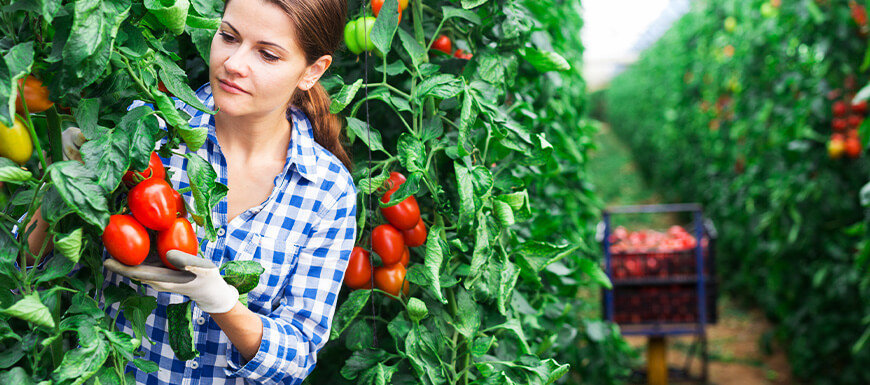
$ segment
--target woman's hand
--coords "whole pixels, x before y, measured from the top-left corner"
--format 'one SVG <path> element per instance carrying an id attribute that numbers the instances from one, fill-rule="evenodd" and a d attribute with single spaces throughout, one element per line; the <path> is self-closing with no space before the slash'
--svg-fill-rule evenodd
<path id="1" fill-rule="evenodd" d="M 238 302 L 239 294 L 237 289 L 225 282 L 218 269 L 212 262 L 193 255 L 176 250 L 169 250 L 166 255 L 168 262 L 182 270 L 177 271 L 168 268 L 150 265 L 127 266 L 111 258 L 104 260 L 104 266 L 114 272 L 145 283 L 159 291 L 171 292 L 187 296 L 196 303 L 199 308 L 208 313 L 216 314 L 229 312 Z"/>

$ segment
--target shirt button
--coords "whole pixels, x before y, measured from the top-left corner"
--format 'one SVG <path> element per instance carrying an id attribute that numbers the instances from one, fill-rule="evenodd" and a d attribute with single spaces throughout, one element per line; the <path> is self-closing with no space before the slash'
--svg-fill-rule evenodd
<path id="1" fill-rule="evenodd" d="M 196 369 L 200 366 L 199 365 L 197 361 L 191 361 L 190 366 L 192 369 Z"/>
<path id="2" fill-rule="evenodd" d="M 219 236 L 223 236 L 227 233 L 226 232 L 224 228 L 219 228 L 217 231 L 217 235 Z"/>
<path id="3" fill-rule="evenodd" d="M 196 323 L 199 325 L 204 325 L 206 321 L 204 317 L 199 317 L 196 319 Z"/>

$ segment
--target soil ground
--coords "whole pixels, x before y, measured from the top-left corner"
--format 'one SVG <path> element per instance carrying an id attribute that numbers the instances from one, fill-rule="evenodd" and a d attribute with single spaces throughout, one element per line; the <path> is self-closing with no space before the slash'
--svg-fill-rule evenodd
<path id="1" fill-rule="evenodd" d="M 775 346 L 763 350 L 761 342 L 767 334 L 772 332 L 772 327 L 758 311 L 741 307 L 725 297 L 719 299 L 719 322 L 708 327 L 709 384 L 722 385 L 778 385 L 793 384 L 790 368 L 785 355 L 779 347 Z M 650 204 L 661 203 L 662 199 L 645 184 L 628 150 L 610 130 L 607 125 L 603 125 L 597 139 L 600 148 L 592 155 L 588 168 L 591 180 L 599 195 L 608 206 L 634 204 Z M 659 215 L 655 216 L 636 216 L 614 219 L 614 225 L 624 225 L 630 230 L 646 228 L 662 230 L 673 224 L 684 224 L 676 217 Z M 672 337 L 667 340 L 668 363 L 673 368 L 683 368 L 694 341 L 694 337 Z M 629 343 L 639 349 L 641 358 L 645 362 L 646 337 L 628 337 Z M 690 374 L 697 377 L 701 372 L 701 363 L 696 354 L 692 362 Z"/>

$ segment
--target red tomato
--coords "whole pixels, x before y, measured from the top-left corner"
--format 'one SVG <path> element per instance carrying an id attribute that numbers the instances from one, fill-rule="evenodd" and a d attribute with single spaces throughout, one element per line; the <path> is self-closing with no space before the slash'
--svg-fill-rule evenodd
<path id="1" fill-rule="evenodd" d="M 152 152 L 151 155 L 148 167 L 144 170 L 136 173 L 144 179 L 154 178 L 161 179 L 165 179 L 165 168 L 160 158 L 156 152 Z M 128 187 L 132 187 L 137 183 L 134 176 L 134 171 L 127 171 L 122 179 Z"/>
<path id="2" fill-rule="evenodd" d="M 856 137 L 848 137 L 845 142 L 845 152 L 850 158 L 854 159 L 858 158 L 861 154 L 862 150 L 860 140 Z"/>
<path id="3" fill-rule="evenodd" d="M 385 265 L 392 265 L 400 262 L 405 245 L 401 232 L 390 224 L 384 224 L 376 227 L 372 232 L 372 248 L 381 258 Z"/>
<path id="4" fill-rule="evenodd" d="M 861 101 L 857 103 L 852 105 L 852 111 L 857 114 L 864 115 L 867 111 L 867 102 L 865 101 Z"/>
<path id="5" fill-rule="evenodd" d="M 379 15 L 380 10 L 384 3 L 384 0 L 372 0 L 371 4 L 372 6 L 372 10 L 375 16 Z M 400 2 L 398 12 L 398 19 L 400 23 L 401 21 L 402 15 L 402 11 L 403 11 L 407 5 L 407 0 L 404 1 L 405 7 L 402 7 L 401 0 Z"/>
<path id="6" fill-rule="evenodd" d="M 386 183 L 387 190 L 392 190 L 396 188 L 406 181 L 406 177 L 402 174 L 398 172 L 391 172 L 389 178 Z"/>
<path id="7" fill-rule="evenodd" d="M 847 110 L 847 106 L 845 102 L 841 101 L 836 101 L 833 105 L 832 109 L 834 116 L 839 117 L 843 116 L 846 114 Z"/>
<path id="8" fill-rule="evenodd" d="M 372 267 L 370 259 L 370 252 L 360 247 L 354 247 L 351 253 L 345 273 L 345 277 L 344 282 L 346 286 L 353 289 L 370 288 L 372 273 Z"/>
<path id="9" fill-rule="evenodd" d="M 395 296 L 399 296 L 400 288 L 405 296 L 407 296 L 409 291 L 409 283 L 405 281 L 406 269 L 404 265 L 398 263 L 393 265 L 377 267 L 374 271 L 374 275 L 375 287 Z"/>
<path id="10" fill-rule="evenodd" d="M 450 39 L 444 35 L 440 35 L 435 41 L 432 45 L 433 49 L 443 52 L 446 54 L 450 55 L 452 51 L 452 43 Z"/>
<path id="11" fill-rule="evenodd" d="M 111 215 L 109 223 L 105 229 L 101 237 L 105 247 L 110 255 L 123 264 L 133 266 L 141 264 L 148 255 L 150 248 L 150 240 L 146 230 L 133 216 L 127 215 Z"/>
<path id="12" fill-rule="evenodd" d="M 406 246 L 403 251 L 400 263 L 401 264 L 407 268 L 409 266 L 410 260 L 410 252 L 408 247 Z"/>
<path id="13" fill-rule="evenodd" d="M 157 237 L 157 244 L 158 254 L 165 266 L 175 270 L 180 270 L 168 262 L 165 254 L 170 250 L 179 250 L 189 254 L 196 255 L 198 252 L 198 239 L 189 221 L 185 218 L 176 218 L 172 223 L 168 229 L 158 232 Z"/>
<path id="14" fill-rule="evenodd" d="M 128 198 L 128 204 L 133 215 L 141 224 L 148 228 L 159 231 L 168 229 L 177 217 L 177 210 L 172 188 L 165 180 L 161 179 L 150 178 L 138 184 L 129 191 Z"/>
<path id="15" fill-rule="evenodd" d="M 860 126 L 863 120 L 862 116 L 856 115 L 850 115 L 848 118 L 848 126 L 854 128 L 856 128 Z"/>
<path id="16" fill-rule="evenodd" d="M 832 122 L 832 128 L 836 131 L 841 131 L 845 130 L 848 126 L 848 123 L 846 119 L 842 118 L 834 118 Z"/>
<path id="17" fill-rule="evenodd" d="M 401 230 L 409 230 L 414 228 L 421 219 L 419 208 L 415 197 L 412 195 L 394 206 L 386 207 L 381 207 L 381 212 L 390 224 Z M 398 187 L 390 190 L 382 197 L 381 201 L 385 203 L 389 202 L 392 195 Z"/>
<path id="18" fill-rule="evenodd" d="M 469 60 L 473 57 L 473 55 L 462 50 L 462 49 L 458 49 L 454 52 L 453 56 L 460 59 Z"/>
<path id="19" fill-rule="evenodd" d="M 417 247 L 422 245 L 426 242 L 427 232 L 426 226 L 423 220 L 419 220 L 417 224 L 411 229 L 402 231 L 403 236 L 406 246 L 413 247 Z"/>
<path id="20" fill-rule="evenodd" d="M 179 218 L 187 218 L 187 211 L 186 207 L 185 202 L 181 194 L 177 190 L 173 190 L 174 199 L 176 204 L 177 216 Z"/>

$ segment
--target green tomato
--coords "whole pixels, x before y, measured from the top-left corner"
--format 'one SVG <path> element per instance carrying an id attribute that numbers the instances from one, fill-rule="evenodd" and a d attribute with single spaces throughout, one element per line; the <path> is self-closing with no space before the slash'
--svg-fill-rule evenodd
<path id="1" fill-rule="evenodd" d="M 359 54 L 363 52 L 362 48 L 359 44 L 356 35 L 356 21 L 354 20 L 347 23 L 344 30 L 344 35 L 345 43 L 349 50 L 355 54 Z"/>
<path id="2" fill-rule="evenodd" d="M 735 18 L 733 17 L 727 17 L 724 23 L 725 30 L 728 32 L 733 32 L 737 26 L 737 22 Z"/>
<path id="3" fill-rule="evenodd" d="M 376 19 L 375 17 L 368 16 L 356 20 L 356 30 L 357 42 L 363 51 L 374 51 L 375 46 L 371 39 L 371 32 Z"/>
<path id="4" fill-rule="evenodd" d="M 775 7 L 769 2 L 765 2 L 761 7 L 761 12 L 762 16 L 766 18 L 770 18 L 776 16 L 777 11 Z"/>

